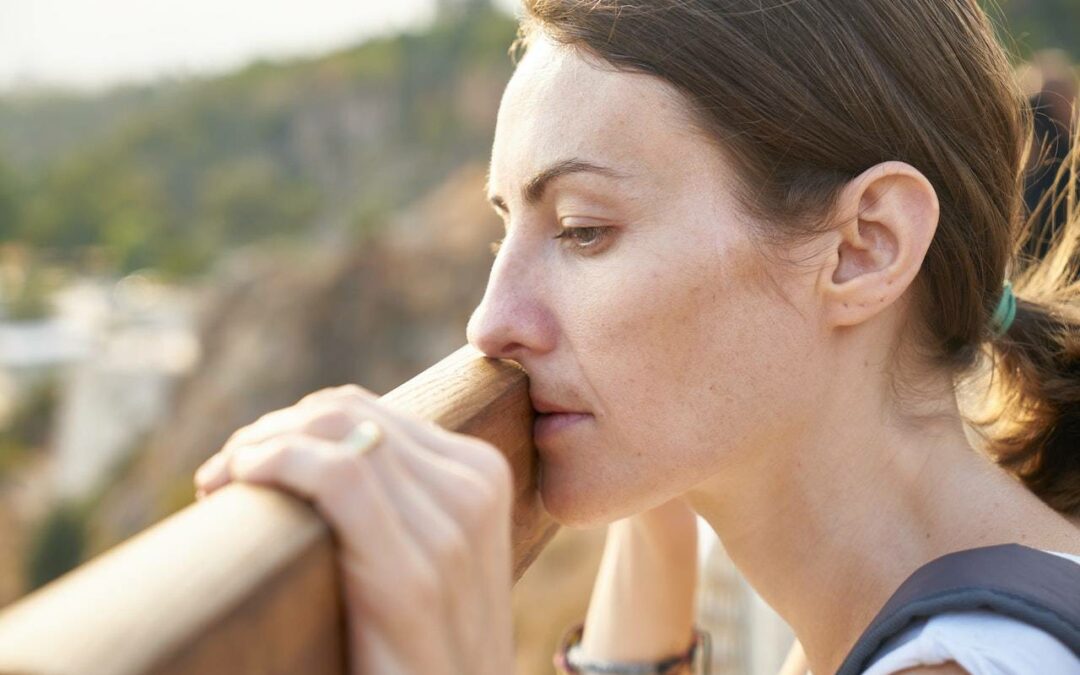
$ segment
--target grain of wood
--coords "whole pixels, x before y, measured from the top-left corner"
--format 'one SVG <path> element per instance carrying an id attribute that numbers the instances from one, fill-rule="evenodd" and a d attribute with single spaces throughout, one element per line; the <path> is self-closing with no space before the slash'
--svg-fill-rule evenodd
<path id="1" fill-rule="evenodd" d="M 0 673 L 31 673 L 35 675 L 233 674 L 238 673 L 341 675 L 345 667 L 342 610 L 332 539 L 328 526 L 306 502 L 279 491 L 235 483 L 177 513 L 0 612 Z M 543 511 L 535 487 L 535 453 L 531 439 L 532 414 L 525 373 L 509 362 L 490 360 L 467 345 L 382 398 L 388 405 L 426 418 L 452 430 L 479 436 L 501 448 L 513 466 L 516 498 L 512 527 L 516 581 L 558 528 Z"/>

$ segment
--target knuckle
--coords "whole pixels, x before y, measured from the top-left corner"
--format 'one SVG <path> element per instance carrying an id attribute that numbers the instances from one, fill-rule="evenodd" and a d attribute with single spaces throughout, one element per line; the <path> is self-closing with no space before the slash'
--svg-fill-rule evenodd
<path id="1" fill-rule="evenodd" d="M 315 412 L 303 423 L 302 430 L 306 433 L 310 433 L 317 436 L 336 437 L 343 436 L 355 424 L 355 420 L 347 410 L 337 405 L 329 405 Z"/>
<path id="2" fill-rule="evenodd" d="M 454 523 L 442 528 L 432 546 L 434 554 L 440 561 L 451 564 L 453 569 L 459 569 L 466 561 L 469 549 L 467 540 L 462 528 Z"/>
<path id="3" fill-rule="evenodd" d="M 259 422 L 254 423 L 241 427 L 232 432 L 222 447 L 225 448 L 233 446 L 241 442 L 251 434 L 253 426 Z"/>
<path id="4" fill-rule="evenodd" d="M 359 396 L 366 398 L 371 398 L 375 396 L 371 391 L 357 384 L 347 384 L 335 388 L 334 390 L 337 395 L 346 397 Z"/>
<path id="5" fill-rule="evenodd" d="M 499 512 L 499 506 L 504 501 L 497 488 L 487 483 L 483 483 L 469 489 L 464 493 L 457 507 L 457 514 L 463 530 L 471 535 L 475 535 L 483 532 L 494 514 Z"/>
<path id="6" fill-rule="evenodd" d="M 344 385 L 325 388 L 307 395 L 299 403 L 304 404 L 342 398 L 354 398 L 371 399 L 376 398 L 375 394 L 369 390 L 357 384 L 348 384 Z"/>
<path id="7" fill-rule="evenodd" d="M 476 467 L 486 480 L 498 487 L 505 487 L 509 492 L 513 479 L 513 470 L 508 459 L 496 446 L 477 438 L 474 442 L 479 449 L 477 453 Z"/>
<path id="8" fill-rule="evenodd" d="M 337 389 L 337 387 L 326 387 L 307 394 L 299 400 L 298 405 L 303 405 L 324 400 L 333 396 Z"/>
<path id="9" fill-rule="evenodd" d="M 501 495 L 508 497 L 513 493 L 514 469 L 506 455 L 495 445 L 479 437 L 453 432 L 447 432 L 453 434 L 454 441 L 451 446 L 457 450 L 457 459 L 475 475 L 476 482 L 494 490 L 496 498 Z"/>
<path id="10" fill-rule="evenodd" d="M 417 564 L 414 569 L 409 572 L 403 584 L 405 592 L 417 606 L 431 606 L 440 601 L 442 593 L 442 585 L 437 574 L 432 566 L 428 564 Z"/>

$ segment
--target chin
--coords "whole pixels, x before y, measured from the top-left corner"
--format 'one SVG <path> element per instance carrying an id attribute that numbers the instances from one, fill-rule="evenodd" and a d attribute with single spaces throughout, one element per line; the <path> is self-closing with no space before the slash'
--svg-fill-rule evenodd
<path id="1" fill-rule="evenodd" d="M 612 496 L 594 482 L 588 480 L 585 474 L 579 471 L 561 471 L 549 464 L 544 464 L 539 487 L 540 498 L 545 509 L 559 525 L 574 529 L 588 529 L 606 525 L 620 517 L 612 506 Z"/>

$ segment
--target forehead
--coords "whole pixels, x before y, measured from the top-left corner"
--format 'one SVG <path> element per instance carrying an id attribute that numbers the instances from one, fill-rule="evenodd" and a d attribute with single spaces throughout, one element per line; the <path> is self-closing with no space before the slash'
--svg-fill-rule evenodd
<path id="1" fill-rule="evenodd" d="M 689 145 L 701 152 L 702 141 L 690 121 L 684 101 L 672 86 L 653 76 L 618 71 L 602 60 L 577 48 L 556 44 L 540 34 L 536 36 L 507 86 L 500 108 L 492 153 L 491 176 L 492 186 L 521 181 L 555 162 L 577 157 L 633 173 L 653 170 L 659 166 L 685 166 Z"/>

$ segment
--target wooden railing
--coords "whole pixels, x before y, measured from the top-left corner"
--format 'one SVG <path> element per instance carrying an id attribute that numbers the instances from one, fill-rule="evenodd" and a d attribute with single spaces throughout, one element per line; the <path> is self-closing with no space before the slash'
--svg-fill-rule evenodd
<path id="1" fill-rule="evenodd" d="M 65 674 L 242 674 L 340 675 L 345 669 L 343 618 L 332 541 L 328 527 L 307 503 L 279 491 L 233 483 L 168 518 L 0 612 L 0 673 Z M 488 359 L 466 346 L 382 398 L 390 406 L 422 416 L 449 429 L 482 437 L 503 450 L 514 467 L 516 501 L 512 526 L 517 580 L 558 528 L 542 510 L 535 488 L 534 450 L 531 440 L 532 415 L 525 374 L 512 363 Z"/>

